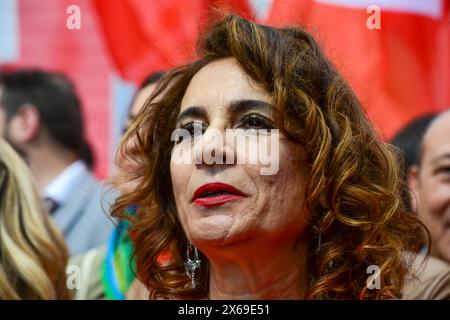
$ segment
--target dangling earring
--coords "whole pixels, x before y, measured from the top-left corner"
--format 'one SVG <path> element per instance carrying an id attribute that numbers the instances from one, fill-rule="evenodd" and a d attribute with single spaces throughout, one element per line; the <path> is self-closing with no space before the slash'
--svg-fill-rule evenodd
<path id="1" fill-rule="evenodd" d="M 194 290 L 196 286 L 195 281 L 195 275 L 196 269 L 200 268 L 201 261 L 198 256 L 198 252 L 196 247 L 193 246 L 191 242 L 188 242 L 187 248 L 186 261 L 184 264 L 185 265 L 185 269 L 187 276 L 191 279 L 192 283 L 192 287 Z M 190 259 L 193 251 L 194 257 L 194 259 Z"/>

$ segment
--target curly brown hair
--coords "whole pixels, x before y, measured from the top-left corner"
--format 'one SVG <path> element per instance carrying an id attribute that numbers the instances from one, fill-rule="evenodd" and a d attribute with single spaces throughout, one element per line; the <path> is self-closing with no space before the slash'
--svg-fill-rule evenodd
<path id="1" fill-rule="evenodd" d="M 187 240 L 178 218 L 173 192 L 169 165 L 173 144 L 171 137 L 184 93 L 194 75 L 209 62 L 233 56 L 246 73 L 273 96 L 276 122 L 279 128 L 287 137 L 303 145 L 306 150 L 308 173 L 305 204 L 313 214 L 310 224 L 311 244 L 320 250 L 310 250 L 308 262 L 309 278 L 307 299 L 383 299 L 400 297 L 405 276 L 409 271 L 410 260 L 404 258 L 406 252 L 417 253 L 421 246 L 428 243 L 427 230 L 415 217 L 404 210 L 400 194 L 402 186 L 395 152 L 391 146 L 381 141 L 366 118 L 359 102 L 350 88 L 328 60 L 312 36 L 305 30 L 297 27 L 277 28 L 257 24 L 235 15 L 228 15 L 213 25 L 199 42 L 199 60 L 172 70 L 160 83 L 123 139 L 120 151 L 123 157 L 127 157 L 126 145 L 128 140 L 137 139 L 138 151 L 132 157 L 139 162 L 139 169 L 126 175 L 126 180 L 137 180 L 137 191 L 118 197 L 113 209 L 113 216 L 129 219 L 133 226 L 132 231 L 136 244 L 135 252 L 138 276 L 154 295 L 179 298 L 207 298 L 209 289 L 209 265 L 206 257 L 202 255 L 202 268 L 196 275 L 196 288 L 192 289 L 183 265 Z M 380 268 L 381 286 L 380 290 L 367 290 L 367 266 L 375 265 Z M 135 217 L 127 216 L 124 209 L 130 204 L 138 204 L 139 210 Z M 158 257 L 169 249 L 173 258 L 167 263 L 158 263 Z"/>

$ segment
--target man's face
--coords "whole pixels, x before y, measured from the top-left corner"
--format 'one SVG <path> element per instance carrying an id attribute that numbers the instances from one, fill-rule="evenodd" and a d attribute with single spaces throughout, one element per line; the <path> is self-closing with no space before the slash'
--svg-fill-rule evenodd
<path id="1" fill-rule="evenodd" d="M 424 137 L 423 144 L 423 148 L 421 165 L 412 179 L 414 180 L 413 187 L 417 197 L 418 211 L 419 218 L 424 222 L 429 229 L 431 234 L 432 240 L 431 254 L 447 261 L 450 262 L 450 112 L 446 112 L 435 121 L 428 130 Z"/>

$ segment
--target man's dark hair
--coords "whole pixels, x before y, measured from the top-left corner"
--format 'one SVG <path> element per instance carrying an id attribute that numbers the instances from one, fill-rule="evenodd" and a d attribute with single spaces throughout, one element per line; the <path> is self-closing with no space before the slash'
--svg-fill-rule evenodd
<path id="1" fill-rule="evenodd" d="M 163 71 L 157 71 L 148 75 L 140 84 L 136 91 L 132 100 L 128 108 L 128 119 L 132 121 L 134 120 L 130 118 L 130 114 L 137 96 L 141 90 L 150 85 L 156 83 L 167 73 Z M 128 127 L 126 127 L 122 129 L 122 134 L 126 132 L 127 128 Z"/>
<path id="2" fill-rule="evenodd" d="M 421 153 L 423 136 L 431 123 L 437 116 L 437 114 L 428 114 L 413 120 L 400 130 L 394 137 L 391 142 L 394 145 L 401 150 L 404 154 L 404 164 L 406 169 L 413 165 L 417 165 L 420 164 Z"/>
<path id="3" fill-rule="evenodd" d="M 405 186 L 402 191 L 402 199 L 407 210 L 412 212 L 410 194 L 407 187 L 408 171 L 409 168 L 414 165 L 420 165 L 422 149 L 423 138 L 429 126 L 437 116 L 437 114 L 427 114 L 413 120 L 404 126 L 392 139 L 391 143 L 399 149 L 401 153 L 399 156 L 399 163 L 402 170 L 402 174 Z"/>
<path id="4" fill-rule="evenodd" d="M 158 82 L 166 73 L 167 72 L 161 71 L 156 71 L 152 73 L 145 78 L 144 79 L 141 83 L 138 89 L 139 90 L 140 90 L 147 86 Z"/>
<path id="5" fill-rule="evenodd" d="M 15 115 L 20 108 L 26 104 L 33 105 L 38 111 L 42 125 L 49 133 L 54 140 L 61 145 L 77 153 L 81 159 L 85 161 L 90 168 L 93 164 L 93 157 L 89 146 L 84 139 L 84 128 L 79 99 L 72 84 L 68 78 L 61 74 L 33 69 L 24 69 L 24 70 L 0 72 L 0 85 L 2 92 L 0 99 L 0 105 L 4 108 L 8 122 Z"/>

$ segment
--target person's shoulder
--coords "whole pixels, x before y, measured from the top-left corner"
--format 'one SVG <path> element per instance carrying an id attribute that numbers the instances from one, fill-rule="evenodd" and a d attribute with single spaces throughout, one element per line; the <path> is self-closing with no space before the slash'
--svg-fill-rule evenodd
<path id="1" fill-rule="evenodd" d="M 106 247 L 102 246 L 92 249 L 82 254 L 70 258 L 68 265 L 67 272 L 68 276 L 73 276 L 75 281 L 72 286 L 75 293 L 75 300 L 89 300 L 104 299 L 105 295 L 102 283 L 101 282 L 101 272 L 105 258 Z M 79 273 L 80 277 L 76 277 L 77 273 Z"/>
<path id="2" fill-rule="evenodd" d="M 86 188 L 90 190 L 90 195 L 96 195 L 102 191 L 105 187 L 104 185 L 93 173 L 89 172 L 89 173 L 86 177 L 85 182 L 84 180 L 85 188 Z"/>
<path id="3" fill-rule="evenodd" d="M 98 180 L 92 173 L 85 183 L 90 192 L 89 191 L 90 202 L 97 205 L 101 204 L 104 207 L 110 207 L 111 205 L 119 195 L 117 191 L 109 185 L 103 181 Z"/>
<path id="4" fill-rule="evenodd" d="M 426 281 L 430 280 L 444 273 L 448 273 L 450 270 L 450 265 L 444 261 L 439 259 L 432 256 L 430 256 L 427 260 L 426 265 L 425 269 L 424 267 L 422 278 Z"/>
<path id="5" fill-rule="evenodd" d="M 150 292 L 146 286 L 138 279 L 136 278 L 132 283 L 126 294 L 126 299 L 129 300 L 149 300 L 150 296 Z"/>
<path id="6" fill-rule="evenodd" d="M 446 262 L 432 256 L 426 257 L 419 255 L 417 255 L 412 262 L 410 274 L 406 277 L 403 295 L 403 299 L 426 300 L 432 299 L 435 300 L 446 300 L 450 299 L 450 265 Z"/>

